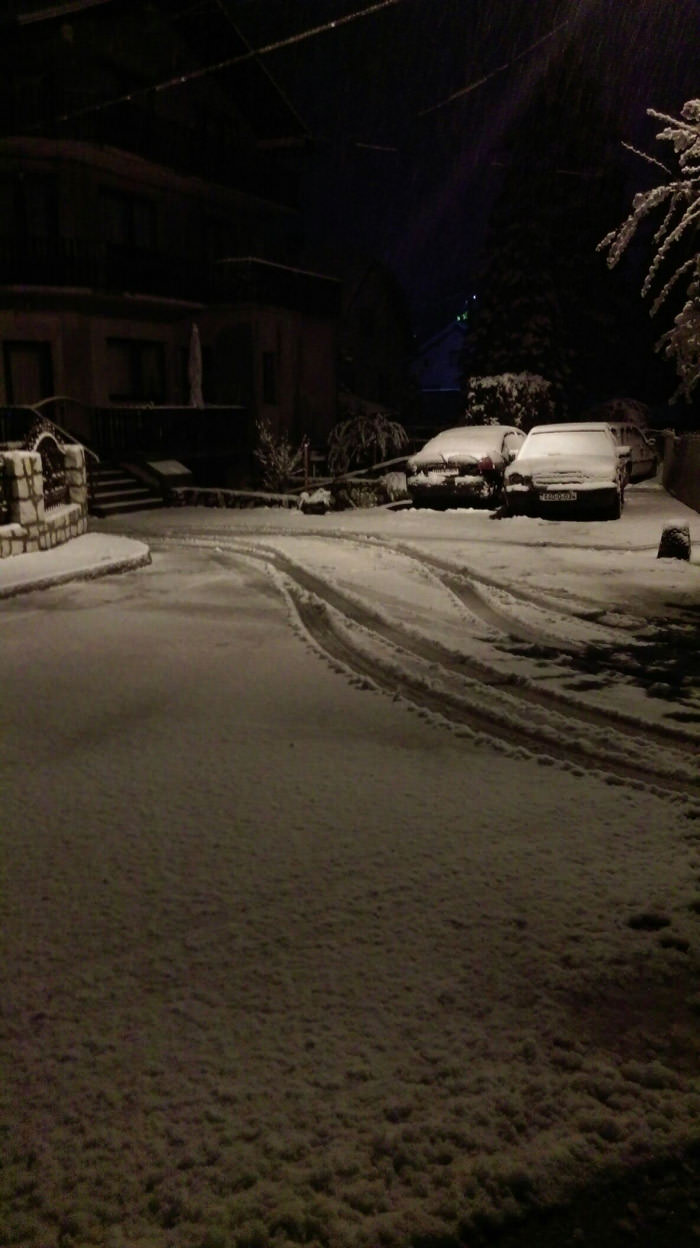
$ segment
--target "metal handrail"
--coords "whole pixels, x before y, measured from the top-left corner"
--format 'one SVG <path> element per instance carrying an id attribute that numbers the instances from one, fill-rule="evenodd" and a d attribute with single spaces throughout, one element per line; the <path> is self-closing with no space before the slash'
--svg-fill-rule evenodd
<path id="1" fill-rule="evenodd" d="M 81 446 L 85 453 L 93 459 L 98 465 L 100 462 L 99 455 L 68 430 L 60 425 L 51 417 L 51 424 L 73 444 Z M 32 405 L 20 405 L 28 408 L 36 413 L 39 418 L 42 414 L 38 409 L 49 403 L 64 402 L 74 403 L 82 407 L 87 406 L 80 401 L 66 395 L 58 395 L 45 398 Z"/>

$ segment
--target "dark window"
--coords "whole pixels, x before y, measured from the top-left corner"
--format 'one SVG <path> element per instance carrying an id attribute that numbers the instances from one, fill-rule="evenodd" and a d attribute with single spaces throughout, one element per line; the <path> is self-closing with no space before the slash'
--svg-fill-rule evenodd
<path id="1" fill-rule="evenodd" d="M 49 176 L 17 174 L 14 178 L 3 178 L 0 182 L 0 219 L 2 232 L 26 239 L 56 239 L 58 231 L 57 189 L 55 179 Z"/>
<path id="2" fill-rule="evenodd" d="M 99 193 L 102 234 L 104 241 L 116 247 L 137 250 L 151 250 L 155 247 L 156 233 L 155 206 L 150 200 L 102 188 Z"/>
<path id="3" fill-rule="evenodd" d="M 134 401 L 162 403 L 165 398 L 164 344 L 158 342 L 128 339 L 107 339 L 108 378 L 108 393 L 111 401 Z"/>
<path id="4" fill-rule="evenodd" d="M 262 357 L 263 373 L 263 400 L 264 404 L 277 405 L 277 391 L 276 356 L 274 352 L 264 352 Z"/>
<path id="5" fill-rule="evenodd" d="M 5 390 L 8 404 L 33 404 L 53 394 L 53 383 L 51 349 L 49 342 L 13 341 L 5 341 L 3 345 Z"/>
<path id="6" fill-rule="evenodd" d="M 233 239 L 233 230 L 230 224 L 225 221 L 209 218 L 204 222 L 204 257 L 207 262 L 213 263 L 221 259 L 227 258 L 235 254 L 235 247 Z"/>

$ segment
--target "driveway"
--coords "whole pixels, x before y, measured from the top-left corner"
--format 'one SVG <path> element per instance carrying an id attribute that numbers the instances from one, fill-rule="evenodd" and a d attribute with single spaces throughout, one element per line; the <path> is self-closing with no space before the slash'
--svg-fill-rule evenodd
<path id="1" fill-rule="evenodd" d="M 666 702 L 632 679 L 575 689 L 575 660 L 592 641 L 635 640 L 640 604 L 668 596 L 680 627 L 697 591 L 698 564 L 664 567 L 640 530 L 616 588 L 634 580 L 636 597 L 604 599 L 604 569 L 621 561 L 622 524 L 601 526 L 607 545 L 554 584 L 534 553 L 527 577 L 512 577 L 506 525 L 466 515 L 402 515 L 327 517 L 165 511 L 121 526 L 151 544 L 151 566 L 98 581 L 64 585 L 0 604 L 0 672 L 11 725 L 3 749 L 3 1009 L 4 1242 L 55 1248 L 199 1248 L 203 1245 L 395 1245 L 460 1242 L 535 1216 L 581 1187 L 685 1151 L 697 1138 L 700 915 L 695 687 Z M 624 1186 L 607 1207 L 642 1236 L 646 1213 L 628 1209 Z M 596 1232 L 590 1204 L 579 1206 L 571 1236 Z M 673 1224 L 682 1243 L 691 1212 Z M 665 1188 L 682 1192 L 684 1169 Z"/>

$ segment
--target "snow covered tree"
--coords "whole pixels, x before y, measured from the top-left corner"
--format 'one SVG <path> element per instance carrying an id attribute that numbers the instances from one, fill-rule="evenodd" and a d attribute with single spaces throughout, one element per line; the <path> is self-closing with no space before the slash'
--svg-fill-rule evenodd
<path id="1" fill-rule="evenodd" d="M 610 268 L 616 265 L 641 226 L 656 214 L 663 214 L 652 238 L 653 256 L 642 286 L 642 296 L 652 298 L 650 313 L 653 317 L 663 307 L 669 308 L 676 299 L 681 303 L 669 327 L 657 342 L 657 349 L 674 362 L 680 382 L 676 395 L 689 399 L 700 378 L 700 98 L 685 102 L 679 119 L 648 109 L 648 116 L 665 124 L 656 137 L 672 143 L 678 166 L 677 173 L 646 153 L 637 153 L 667 173 L 669 180 L 649 190 L 635 195 L 630 213 L 624 222 L 604 238 L 598 246 L 598 250 L 608 250 L 607 262 Z"/>
<path id="2" fill-rule="evenodd" d="M 503 373 L 492 376 L 472 377 L 468 383 L 466 399 L 467 404 L 466 423 L 471 425 L 490 424 L 509 424 L 528 431 L 535 424 L 551 422 L 556 417 L 556 406 L 552 384 L 541 376 L 528 372 L 518 373 Z"/>

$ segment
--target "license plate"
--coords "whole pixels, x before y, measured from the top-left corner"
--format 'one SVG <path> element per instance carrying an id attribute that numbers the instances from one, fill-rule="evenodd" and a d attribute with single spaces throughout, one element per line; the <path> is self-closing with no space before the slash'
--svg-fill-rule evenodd
<path id="1" fill-rule="evenodd" d="M 577 500 L 577 493 L 573 491 L 551 491 L 543 493 L 539 496 L 541 502 L 572 502 Z"/>

